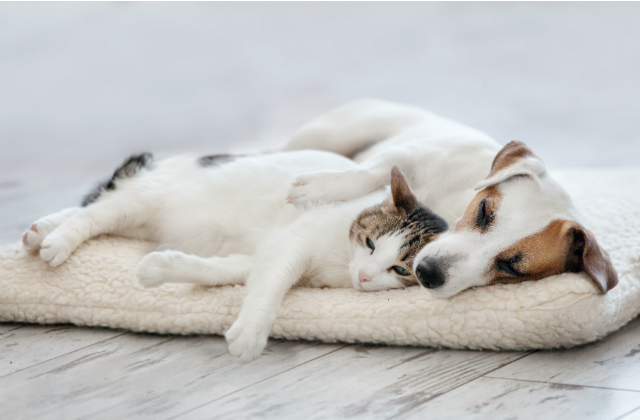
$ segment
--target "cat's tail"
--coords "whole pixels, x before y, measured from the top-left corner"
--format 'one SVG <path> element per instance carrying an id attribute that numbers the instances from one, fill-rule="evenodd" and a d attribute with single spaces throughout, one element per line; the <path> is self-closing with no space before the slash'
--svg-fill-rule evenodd
<path id="1" fill-rule="evenodd" d="M 145 153 L 137 154 L 131 156 L 124 161 L 114 172 L 111 178 L 101 183 L 88 194 L 85 197 L 82 202 L 82 206 L 85 207 L 98 200 L 102 193 L 105 191 L 115 190 L 117 181 L 121 179 L 130 178 L 134 176 L 141 170 L 145 168 L 150 169 L 153 163 L 153 154 L 146 152 Z"/>

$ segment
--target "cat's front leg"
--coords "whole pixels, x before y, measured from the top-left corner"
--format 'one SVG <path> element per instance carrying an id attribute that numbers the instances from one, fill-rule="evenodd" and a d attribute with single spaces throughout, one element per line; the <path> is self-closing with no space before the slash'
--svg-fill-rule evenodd
<path id="1" fill-rule="evenodd" d="M 352 169 L 341 171 L 322 171 L 300 175 L 296 179 L 289 191 L 288 201 L 300 208 L 304 208 L 309 204 L 318 204 L 349 200 L 361 197 L 389 184 L 389 174 L 393 166 L 399 166 L 407 175 L 411 176 L 416 157 L 408 147 L 399 146 L 387 149 L 373 156 L 363 163 Z"/>
<path id="2" fill-rule="evenodd" d="M 304 271 L 304 252 L 309 248 L 300 240 L 298 235 L 292 234 L 287 230 L 275 236 L 261 246 L 256 257 L 256 262 L 247 280 L 247 294 L 245 298 L 238 318 L 225 335 L 229 346 L 229 352 L 243 362 L 248 362 L 258 358 L 266 346 L 270 332 L 285 294 L 300 278 Z"/>
<path id="3" fill-rule="evenodd" d="M 137 276 L 141 285 L 147 288 L 160 286 L 166 283 L 189 283 L 207 286 L 215 286 L 243 284 L 253 265 L 253 256 L 236 254 L 225 257 L 216 257 L 204 258 L 183 253 L 178 251 L 169 250 L 167 251 L 150 253 L 140 262 L 137 268 Z"/>
<path id="4" fill-rule="evenodd" d="M 360 197 L 373 191 L 381 186 L 378 178 L 374 172 L 365 168 L 355 168 L 355 169 L 343 171 L 321 171 L 304 174 L 298 176 L 289 191 L 288 201 L 292 204 L 299 208 L 303 208 L 310 204 L 322 204 L 340 201 L 344 201 Z"/>
<path id="5" fill-rule="evenodd" d="M 275 319 L 266 314 L 260 319 L 253 319 L 257 314 L 248 315 L 242 313 L 225 335 L 225 337 L 229 345 L 229 353 L 236 357 L 240 362 L 247 363 L 254 360 L 260 356 L 264 350 L 267 344 L 272 325 Z"/>

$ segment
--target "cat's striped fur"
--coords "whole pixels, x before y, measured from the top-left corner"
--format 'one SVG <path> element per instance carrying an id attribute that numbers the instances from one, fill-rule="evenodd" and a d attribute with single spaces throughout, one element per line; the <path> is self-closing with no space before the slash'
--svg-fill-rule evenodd
<path id="1" fill-rule="evenodd" d="M 414 260 L 419 251 L 437 235 L 448 229 L 446 221 L 434 213 L 425 205 L 417 200 L 411 191 L 400 170 L 397 166 L 392 169 L 392 197 L 379 204 L 366 209 L 360 213 L 352 225 L 350 231 L 350 239 L 356 242 L 362 247 L 368 247 L 367 238 L 374 243 L 381 237 L 396 236 L 401 238 L 395 265 L 403 268 L 409 275 L 402 275 L 393 271 L 399 281 L 406 287 L 419 284 L 412 267 Z"/>

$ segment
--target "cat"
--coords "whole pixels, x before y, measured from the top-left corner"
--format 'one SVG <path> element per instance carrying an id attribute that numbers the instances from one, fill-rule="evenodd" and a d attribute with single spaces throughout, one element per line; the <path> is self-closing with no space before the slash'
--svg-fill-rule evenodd
<path id="1" fill-rule="evenodd" d="M 346 170 L 356 165 L 352 160 L 330 153 L 315 151 L 296 151 L 247 156 L 216 155 L 203 158 L 176 157 L 155 162 L 150 154 L 134 155 L 122 164 L 110 179 L 88 195 L 83 202 L 83 207 L 68 209 L 36 221 L 22 238 L 26 249 L 36 252 L 53 267 L 62 264 L 83 241 L 104 232 L 156 242 L 168 250 L 149 253 L 138 265 L 137 275 L 144 287 L 155 287 L 167 282 L 183 282 L 212 286 L 247 283 L 247 293 L 238 318 L 226 335 L 231 353 L 246 362 L 261 355 L 284 294 L 294 285 L 314 287 L 353 287 L 361 292 L 405 287 L 419 284 L 412 270 L 414 256 L 433 238 L 447 229 L 446 222 L 417 200 L 400 169 L 396 167 L 392 170 L 390 192 L 378 191 L 351 201 L 301 209 L 285 202 L 289 183 L 299 173 L 312 170 Z"/>

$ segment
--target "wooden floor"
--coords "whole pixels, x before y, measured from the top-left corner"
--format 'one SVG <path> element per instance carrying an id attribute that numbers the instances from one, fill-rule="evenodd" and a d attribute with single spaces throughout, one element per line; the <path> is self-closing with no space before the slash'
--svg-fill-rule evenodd
<path id="1" fill-rule="evenodd" d="M 219 336 L 185 337 L 159 336 L 61 325 L 43 326 L 0 324 L 0 419 L 122 419 L 127 418 L 182 419 L 273 418 L 284 419 L 339 418 L 389 419 L 394 418 L 509 419 L 640 419 L 640 320 L 637 319 L 604 341 L 581 348 L 563 351 L 515 352 L 482 352 L 271 340 L 265 354 L 254 363 L 238 365 L 227 352 L 225 340 Z"/>

